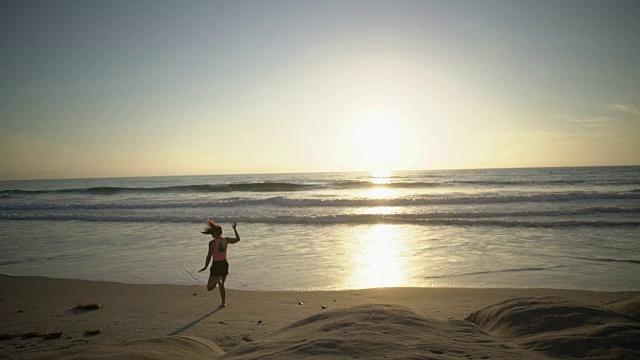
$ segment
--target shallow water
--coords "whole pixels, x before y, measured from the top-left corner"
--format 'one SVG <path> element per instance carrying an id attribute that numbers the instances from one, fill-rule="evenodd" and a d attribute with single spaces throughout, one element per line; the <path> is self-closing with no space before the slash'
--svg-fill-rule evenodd
<path id="1" fill-rule="evenodd" d="M 242 242 L 230 246 L 230 273 L 227 286 L 242 289 L 347 289 L 386 286 L 451 287 L 541 287 L 617 291 L 640 290 L 640 167 L 616 167 L 612 168 L 578 168 L 410 172 L 375 176 L 353 173 L 70 180 L 10 182 L 0 183 L 0 273 L 143 283 L 204 284 L 207 274 L 196 272 L 203 266 L 209 238 L 200 233 L 208 216 L 224 226 L 225 236 L 232 236 L 230 221 L 238 221 Z"/>

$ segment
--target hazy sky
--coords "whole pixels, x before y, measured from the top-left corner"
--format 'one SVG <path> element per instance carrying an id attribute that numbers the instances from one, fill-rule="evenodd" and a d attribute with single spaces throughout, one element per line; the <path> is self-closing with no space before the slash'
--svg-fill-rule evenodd
<path id="1" fill-rule="evenodd" d="M 640 1 L 477 1 L 347 1 L 159 1 L 81 1 L 1 1 L 0 9 L 0 179 L 363 170 L 640 164 Z"/>

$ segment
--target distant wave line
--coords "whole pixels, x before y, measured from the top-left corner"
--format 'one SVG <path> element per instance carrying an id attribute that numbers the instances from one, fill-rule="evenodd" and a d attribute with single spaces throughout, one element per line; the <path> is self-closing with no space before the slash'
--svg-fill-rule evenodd
<path id="1" fill-rule="evenodd" d="M 400 188 L 418 188 L 447 187 L 463 185 L 471 185 L 492 187 L 495 186 L 534 186 L 557 185 L 626 185 L 635 185 L 640 184 L 640 181 L 594 181 L 579 179 L 567 179 L 565 180 L 452 180 L 430 181 L 417 181 L 399 182 L 379 183 L 370 181 L 356 180 L 345 180 L 335 182 L 329 185 L 338 188 L 358 188 L 377 187 Z"/>
<path id="2" fill-rule="evenodd" d="M 569 220 L 535 220 L 487 219 L 449 218 L 430 218 L 407 214 L 389 215 L 366 214 L 362 215 L 310 216 L 276 216 L 270 217 L 216 216 L 217 221 L 224 222 L 261 223 L 291 225 L 324 225 L 347 224 L 398 224 L 436 226 L 453 226 L 472 227 L 476 226 L 491 227 L 559 228 L 596 227 L 604 228 L 611 227 L 640 227 L 640 221 Z M 202 218 L 191 216 L 172 216 L 152 214 L 148 216 L 114 215 L 59 214 L 0 214 L 0 220 L 29 220 L 103 222 L 131 222 L 192 223 L 196 224 L 202 222 Z"/>
<path id="3" fill-rule="evenodd" d="M 546 202 L 576 202 L 586 200 L 640 200 L 640 193 L 600 192 L 572 192 L 568 193 L 542 193 L 522 195 L 505 195 L 497 194 L 475 195 L 426 195 L 385 199 L 365 198 L 301 198 L 281 196 L 268 197 L 259 199 L 240 197 L 233 197 L 218 199 L 205 199 L 198 201 L 191 199 L 183 201 L 160 201 L 149 198 L 146 203 L 134 203 L 128 202 L 109 203 L 45 202 L 41 203 L 35 202 L 14 203 L 8 202 L 0 205 L 0 210 L 32 210 L 80 208 L 85 209 L 143 209 L 176 208 L 227 207 L 257 206 L 308 207 L 361 207 L 396 206 L 451 205 L 526 203 L 533 202 L 537 203 Z"/>
<path id="4" fill-rule="evenodd" d="M 158 187 L 111 187 L 107 186 L 103 187 L 75 188 L 47 190 L 6 190 L 0 191 L 0 194 L 8 195 L 15 194 L 55 194 L 59 193 L 66 194 L 71 194 L 112 195 L 124 193 L 206 193 L 242 191 L 249 192 L 266 192 L 289 191 L 297 191 L 316 187 L 315 185 L 272 182 L 257 182 L 255 183 L 215 184 L 189 185 Z"/>
<path id="5" fill-rule="evenodd" d="M 385 214 L 421 218 L 475 218 L 508 217 L 512 218 L 536 216 L 540 217 L 559 216 L 578 216 L 608 214 L 640 214 L 640 207 L 630 207 L 597 206 L 581 208 L 552 210 L 530 210 L 520 211 L 508 209 L 501 211 L 456 211 L 452 209 L 448 211 L 438 211 L 428 212 L 423 206 L 421 214 Z M 159 210 L 176 211 L 180 209 L 185 210 L 193 210 L 206 208 L 215 210 L 217 208 L 226 208 L 226 205 L 215 202 L 191 203 L 178 203 L 127 204 L 36 204 L 0 205 L 0 216 L 9 216 L 9 212 L 15 212 L 26 213 L 36 211 L 64 211 L 69 213 L 92 210 L 97 212 L 115 210 L 129 211 L 138 210 Z M 398 205 L 396 208 L 401 209 Z"/>
<path id="6" fill-rule="evenodd" d="M 313 183 L 269 182 L 228 183 L 222 184 L 199 184 L 151 187 L 131 187 L 105 186 L 81 188 L 72 188 L 35 190 L 13 189 L 0 190 L 0 195 L 5 198 L 11 195 L 65 194 L 85 194 L 105 196 L 127 193 L 215 193 L 238 192 L 291 192 L 318 189 L 358 189 L 379 188 L 418 189 L 422 188 L 426 189 L 438 187 L 456 187 L 470 185 L 487 187 L 519 186 L 524 187 L 554 185 L 628 185 L 632 186 L 640 184 L 640 181 L 618 181 L 608 182 L 604 181 L 596 182 L 578 179 L 556 180 L 452 180 L 430 181 L 392 181 L 388 183 L 377 183 L 374 177 L 374 181 L 352 180 L 344 180 Z M 639 192 L 640 189 L 634 188 L 628 192 Z"/>

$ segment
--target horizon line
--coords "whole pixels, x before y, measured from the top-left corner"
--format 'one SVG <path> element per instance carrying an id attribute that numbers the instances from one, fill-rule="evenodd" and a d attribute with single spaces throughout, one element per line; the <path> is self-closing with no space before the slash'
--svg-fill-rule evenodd
<path id="1" fill-rule="evenodd" d="M 195 174 L 176 174 L 166 175 L 114 176 L 76 177 L 44 178 L 13 178 L 0 179 L 0 182 L 21 181 L 78 180 L 119 179 L 142 178 L 175 177 L 222 176 L 237 176 L 260 175 L 304 174 L 352 173 L 373 173 L 380 170 L 344 170 L 328 171 L 294 171 L 242 173 Z M 614 167 L 635 167 L 640 166 L 640 164 L 618 164 L 614 165 L 569 165 L 547 166 L 524 166 L 502 167 L 480 167 L 458 168 L 454 167 L 450 168 L 412 169 L 384 170 L 391 173 L 417 171 L 448 171 L 471 170 L 492 170 L 525 169 L 542 169 L 565 168 L 583 168 Z"/>

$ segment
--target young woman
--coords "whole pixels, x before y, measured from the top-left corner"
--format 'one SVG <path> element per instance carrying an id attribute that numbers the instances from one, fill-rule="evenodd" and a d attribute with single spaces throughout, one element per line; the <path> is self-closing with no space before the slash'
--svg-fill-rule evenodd
<path id="1" fill-rule="evenodd" d="M 220 307 L 226 307 L 226 290 L 224 286 L 225 281 L 228 274 L 227 249 L 228 244 L 236 243 L 240 241 L 240 237 L 236 229 L 237 224 L 234 222 L 232 225 L 236 238 L 222 238 L 222 228 L 211 220 L 208 220 L 207 228 L 202 233 L 211 235 L 213 239 L 209 243 L 209 248 L 205 265 L 199 272 L 206 270 L 211 262 L 210 276 L 207 285 L 207 290 L 212 291 L 218 284 L 220 288 L 221 303 Z"/>

